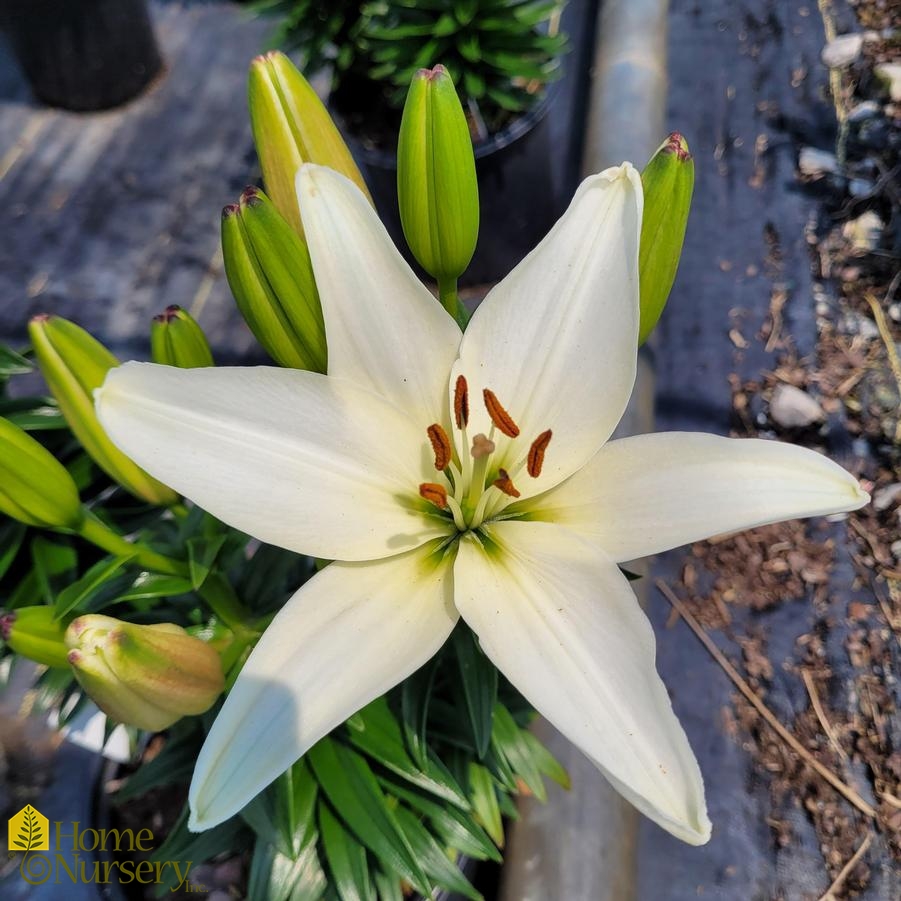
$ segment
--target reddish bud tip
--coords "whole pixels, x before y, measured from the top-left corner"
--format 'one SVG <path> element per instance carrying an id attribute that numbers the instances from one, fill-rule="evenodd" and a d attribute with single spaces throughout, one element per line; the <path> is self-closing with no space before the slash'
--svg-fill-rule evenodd
<path id="1" fill-rule="evenodd" d="M 81 652 L 76 649 L 71 649 L 67 654 L 67 660 L 70 665 L 77 666 L 80 662 L 82 658 Z"/>
<path id="2" fill-rule="evenodd" d="M 222 211 L 222 218 L 224 219 L 238 214 L 240 210 L 238 203 L 230 203 L 225 206 Z"/>
<path id="3" fill-rule="evenodd" d="M 8 641 L 14 621 L 15 623 L 16 615 L 14 611 L 0 616 L 0 638 L 4 641 Z"/>
<path id="4" fill-rule="evenodd" d="M 34 315 L 31 319 L 31 322 L 36 323 L 44 323 L 48 322 L 52 318 L 53 318 L 52 314 L 44 313 Z"/>
<path id="5" fill-rule="evenodd" d="M 259 204 L 261 201 L 260 192 L 258 188 L 254 186 L 247 186 L 241 194 L 239 202 L 241 206 L 253 206 Z"/>
<path id="6" fill-rule="evenodd" d="M 668 137 L 666 143 L 662 149 L 663 152 L 675 154 L 681 161 L 686 161 L 692 158 L 688 148 L 687 142 L 682 134 L 678 132 L 671 132 Z"/>

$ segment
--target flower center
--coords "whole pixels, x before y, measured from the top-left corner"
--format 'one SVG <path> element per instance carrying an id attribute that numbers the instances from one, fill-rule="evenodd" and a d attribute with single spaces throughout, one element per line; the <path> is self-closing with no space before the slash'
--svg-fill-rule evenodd
<path id="1" fill-rule="evenodd" d="M 553 434 L 549 428 L 535 438 L 516 464 L 508 469 L 502 467 L 498 461 L 509 458 L 510 448 L 519 443 L 520 429 L 493 391 L 487 388 L 483 392 L 483 401 L 492 424 L 489 434 L 477 433 L 470 440 L 467 434 L 469 419 L 469 394 L 466 378 L 460 374 L 455 385 L 453 409 L 455 427 L 462 434 L 459 446 L 465 449 L 460 455 L 443 426 L 437 422 L 430 425 L 426 431 L 434 456 L 435 469 L 440 475 L 440 481 L 422 483 L 419 487 L 420 496 L 453 520 L 459 532 L 474 531 L 487 521 L 496 518 L 521 495 L 514 482 L 524 470 L 530 478 L 538 478 Z"/>

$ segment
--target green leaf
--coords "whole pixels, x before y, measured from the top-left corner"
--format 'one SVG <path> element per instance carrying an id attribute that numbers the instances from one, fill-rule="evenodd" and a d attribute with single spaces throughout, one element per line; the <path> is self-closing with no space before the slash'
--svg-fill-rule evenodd
<path id="1" fill-rule="evenodd" d="M 152 862 L 170 861 L 191 862 L 194 869 L 200 864 L 223 853 L 233 853 L 234 849 L 245 846 L 247 838 L 243 824 L 239 817 L 233 817 L 210 829 L 200 833 L 192 833 L 187 829 L 188 812 L 186 807 L 164 842 L 149 856 Z M 159 898 L 168 896 L 178 884 L 178 877 L 171 866 L 160 871 L 162 880 L 155 889 L 155 895 Z"/>
<path id="2" fill-rule="evenodd" d="M 1 580 L 13 563 L 23 542 L 28 526 L 11 519 L 3 518 L 0 522 L 0 578 Z"/>
<path id="3" fill-rule="evenodd" d="M 38 536 L 32 540 L 30 547 L 36 583 L 44 602 L 50 605 L 55 605 L 57 585 L 69 583 L 77 565 L 77 553 L 70 545 L 54 541 L 42 536 Z"/>
<path id="4" fill-rule="evenodd" d="M 506 760 L 514 772 L 540 801 L 546 801 L 547 793 L 540 770 L 533 756 L 532 749 L 524 737 L 525 732 L 518 727 L 511 714 L 503 704 L 499 703 L 495 706 L 494 719 L 494 730 L 492 736 L 492 746 L 498 755 Z"/>
<path id="5" fill-rule="evenodd" d="M 348 721 L 348 735 L 353 745 L 393 772 L 424 789 L 464 809 L 469 809 L 469 803 L 462 790 L 450 774 L 436 758 L 427 758 L 424 766 L 417 765 L 408 753 L 400 726 L 390 709 L 386 698 L 382 697 L 369 704 Z"/>
<path id="6" fill-rule="evenodd" d="M 502 857 L 485 831 L 474 821 L 471 813 L 464 812 L 455 807 L 444 805 L 424 793 L 388 778 L 384 777 L 379 780 L 388 792 L 408 804 L 428 818 L 432 827 L 441 840 L 443 844 L 475 859 L 501 862 Z"/>
<path id="7" fill-rule="evenodd" d="M 0 400 L 0 414 L 24 430 L 31 431 L 53 429 L 63 429 L 67 427 L 65 420 L 52 398 L 40 397 L 25 397 L 21 398 L 9 398 Z"/>
<path id="8" fill-rule="evenodd" d="M 475 901 L 482 901 L 482 896 L 464 876 L 457 865 L 442 848 L 416 815 L 400 806 L 396 812 L 398 820 L 426 874 L 435 880 L 441 887 L 460 894 Z"/>
<path id="9" fill-rule="evenodd" d="M 400 873 L 423 894 L 427 894 L 428 882 L 392 812 L 375 776 L 363 757 L 356 752 L 327 737 L 318 743 L 307 753 L 307 758 L 322 789 L 337 813 L 363 844 L 393 869 Z"/>
<path id="10" fill-rule="evenodd" d="M 484 828 L 498 847 L 503 847 L 504 841 L 503 825 L 493 778 L 490 772 L 484 767 L 472 761 L 469 767 L 469 776 L 472 802 L 476 819 Z"/>
<path id="11" fill-rule="evenodd" d="M 72 611 L 85 606 L 91 598 L 125 566 L 137 555 L 133 553 L 126 556 L 105 558 L 96 563 L 79 579 L 60 591 L 56 598 L 54 616 L 60 620 Z"/>
<path id="12" fill-rule="evenodd" d="M 404 901 L 404 896 L 401 876 L 395 873 L 391 873 L 383 870 L 376 870 L 373 874 L 378 895 L 379 901 Z"/>
<path id="13" fill-rule="evenodd" d="M 371 881 L 365 848 L 346 830 L 324 802 L 319 803 L 319 824 L 322 843 L 326 858 L 334 880 L 334 884 L 341 901 L 377 901 L 374 887 Z"/>
<path id="14" fill-rule="evenodd" d="M 429 710 L 440 653 L 401 683 L 401 710 L 404 727 L 404 735 L 408 748 L 414 759 L 423 767 L 428 763 L 427 727 Z"/>
<path id="15" fill-rule="evenodd" d="M 117 602 L 128 602 L 165 597 L 175 597 L 192 592 L 192 586 L 190 581 L 180 577 L 150 572 L 141 572 L 127 589 L 118 595 L 116 599 Z"/>
<path id="16" fill-rule="evenodd" d="M 460 681 L 477 753 L 480 759 L 484 758 L 489 748 L 492 730 L 493 713 L 497 695 L 497 669 L 479 648 L 475 637 L 469 628 L 461 623 L 453 634 L 453 644 L 459 667 Z"/>
<path id="17" fill-rule="evenodd" d="M 571 789 L 571 781 L 568 772 L 536 736 L 527 730 L 523 730 L 521 734 L 530 751 L 533 760 L 539 771 L 566 790 Z"/>
<path id="18" fill-rule="evenodd" d="M 222 534 L 208 536 L 200 536 L 192 538 L 187 541 L 187 546 L 190 577 L 195 590 L 201 587 L 209 574 L 223 545 L 228 537 Z"/>
<path id="19" fill-rule="evenodd" d="M 34 368 L 30 361 L 23 356 L 17 353 L 5 344 L 0 344 L 0 378 L 4 378 L 15 375 L 31 372 Z"/>

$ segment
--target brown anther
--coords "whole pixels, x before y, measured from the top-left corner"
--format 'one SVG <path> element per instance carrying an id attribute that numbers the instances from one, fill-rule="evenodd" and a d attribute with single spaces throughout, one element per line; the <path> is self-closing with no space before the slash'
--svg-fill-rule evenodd
<path id="1" fill-rule="evenodd" d="M 419 487 L 419 493 L 422 498 L 441 509 L 446 509 L 448 505 L 447 492 L 443 486 L 435 483 L 422 483 Z"/>
<path id="2" fill-rule="evenodd" d="M 457 429 L 463 429 L 468 425 L 469 415 L 469 407 L 468 386 L 465 378 L 462 374 L 457 377 L 455 386 L 454 399 L 454 412 Z"/>
<path id="3" fill-rule="evenodd" d="M 496 396 L 491 390 L 486 388 L 483 392 L 484 403 L 491 419 L 495 426 L 504 434 L 509 437 L 514 438 L 518 436 L 520 432 L 519 428 L 498 400 Z"/>
<path id="4" fill-rule="evenodd" d="M 527 471 L 531 477 L 536 478 L 540 475 L 544 460 L 546 451 L 552 437 L 552 431 L 549 429 L 540 434 L 533 442 L 528 453 L 527 466 Z"/>
<path id="5" fill-rule="evenodd" d="M 515 487 L 506 470 L 499 468 L 499 477 L 493 481 L 493 485 L 505 494 L 516 499 L 520 497 L 520 493 Z"/>
<path id="6" fill-rule="evenodd" d="M 489 439 L 482 433 L 478 433 L 473 438 L 471 450 L 471 455 L 475 460 L 489 455 L 495 451 L 495 443 Z"/>
<path id="7" fill-rule="evenodd" d="M 452 451 L 451 444 L 446 432 L 440 424 L 434 423 L 428 427 L 427 433 L 433 449 L 435 457 L 434 463 L 436 470 L 442 471 L 447 467 L 451 460 Z"/>

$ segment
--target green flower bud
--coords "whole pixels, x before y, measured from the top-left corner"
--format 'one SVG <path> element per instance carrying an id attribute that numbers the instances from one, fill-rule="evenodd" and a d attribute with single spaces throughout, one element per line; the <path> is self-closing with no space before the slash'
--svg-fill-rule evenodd
<path id="1" fill-rule="evenodd" d="M 151 354 L 154 362 L 182 368 L 212 367 L 214 363 L 210 347 L 204 334 L 200 327 L 190 314 L 177 305 L 171 305 L 161 314 L 154 317 L 151 329 Z"/>
<path id="2" fill-rule="evenodd" d="M 285 367 L 326 372 L 327 348 L 323 316 L 309 253 L 305 242 L 286 222 L 263 192 L 254 188 L 247 188 L 237 203 L 224 208 L 222 218 L 222 243 L 226 275 L 242 315 L 260 344 L 276 362 Z"/>
<path id="3" fill-rule="evenodd" d="M 219 656 L 213 648 L 175 624 L 135 625 L 102 615 L 90 614 L 75 618 L 66 630 L 67 660 L 81 686 L 100 708 L 114 720 L 152 731 L 165 729 L 183 716 L 200 714 L 209 709 L 224 689 L 224 679 Z"/>
<path id="4" fill-rule="evenodd" d="M 414 77 L 405 103 L 398 141 L 398 195 L 401 220 L 408 245 L 421 266 L 440 282 L 457 279 L 467 267 L 475 250 L 479 226 L 479 198 L 472 142 L 464 112 L 452 80 L 446 69 L 440 65 L 431 70 L 420 69 Z"/>
<path id="5" fill-rule="evenodd" d="M 248 89 L 249 109 L 254 140 L 260 160 L 266 190 L 280 213 L 300 235 L 303 231 L 295 186 L 295 178 L 302 163 L 311 162 L 327 166 L 340 172 L 356 183 L 367 197 L 369 196 L 364 180 L 335 124 L 313 88 L 285 55 L 278 51 L 255 58 L 250 67 Z"/>
<path id="6" fill-rule="evenodd" d="M 46 606 L 20 607 L 0 616 L 0 637 L 16 654 L 41 664 L 53 667 L 66 667 L 68 663 L 67 656 L 68 652 L 64 639 L 66 626 L 54 617 L 53 608 Z"/>
<path id="7" fill-rule="evenodd" d="M 694 164 L 685 139 L 678 133 L 672 133 L 656 152 L 643 171 L 644 208 L 640 243 L 639 266 L 640 290 L 640 323 L 639 344 L 643 344 L 656 326 L 666 304 L 678 267 L 688 217 L 694 182 Z"/>
<path id="8" fill-rule="evenodd" d="M 133 494 L 151 503 L 168 506 L 178 502 L 178 496 L 169 488 L 151 477 L 115 447 L 102 428 L 94 411 L 93 392 L 102 385 L 108 371 L 119 364 L 118 360 L 101 344 L 83 329 L 61 317 L 40 315 L 33 318 L 29 324 L 29 334 L 42 373 L 70 428 L 93 460 L 113 479 Z"/>
<path id="9" fill-rule="evenodd" d="M 0 511 L 13 518 L 28 525 L 44 528 L 77 530 L 85 517 L 77 487 L 72 477 L 62 464 L 36 440 L 20 428 L 4 418 L 0 418 Z"/>

